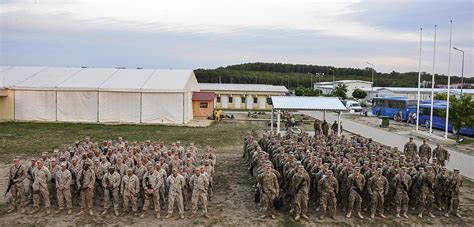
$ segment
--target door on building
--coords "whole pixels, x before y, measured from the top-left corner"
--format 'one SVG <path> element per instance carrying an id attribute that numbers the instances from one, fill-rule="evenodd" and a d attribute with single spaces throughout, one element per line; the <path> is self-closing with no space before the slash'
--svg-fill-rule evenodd
<path id="1" fill-rule="evenodd" d="M 222 108 L 228 108 L 228 103 L 229 99 L 228 101 L 228 96 L 221 96 L 221 100 Z"/>
<path id="2" fill-rule="evenodd" d="M 234 108 L 239 109 L 240 109 L 241 103 L 241 97 L 236 96 L 235 98 L 234 96 Z"/>
<path id="3" fill-rule="evenodd" d="M 266 97 L 259 97 L 259 109 L 265 109 L 266 107 Z"/>
<path id="4" fill-rule="evenodd" d="M 246 101 L 246 109 L 250 110 L 254 108 L 252 108 L 253 106 L 253 97 L 251 96 L 247 96 Z"/>

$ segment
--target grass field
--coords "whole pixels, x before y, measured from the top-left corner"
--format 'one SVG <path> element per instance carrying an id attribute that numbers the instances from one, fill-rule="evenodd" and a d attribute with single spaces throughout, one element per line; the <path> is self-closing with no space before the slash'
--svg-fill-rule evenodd
<path id="1" fill-rule="evenodd" d="M 107 139 L 115 139 L 120 136 L 129 141 L 138 141 L 142 142 L 149 139 L 153 142 L 163 141 L 167 144 L 180 140 L 184 144 L 194 143 L 202 146 L 211 145 L 209 146 L 221 147 L 240 143 L 249 129 L 254 131 L 264 129 L 264 125 L 250 122 L 245 122 L 237 124 L 224 121 L 216 123 L 209 127 L 199 127 L 199 128 L 156 125 L 110 125 L 88 124 L 48 123 L 0 123 L 0 160 L 9 160 L 17 155 L 21 157 L 39 156 L 45 151 L 52 152 L 52 149 L 73 144 L 75 140 L 80 140 L 90 135 L 92 141 L 101 141 Z"/>

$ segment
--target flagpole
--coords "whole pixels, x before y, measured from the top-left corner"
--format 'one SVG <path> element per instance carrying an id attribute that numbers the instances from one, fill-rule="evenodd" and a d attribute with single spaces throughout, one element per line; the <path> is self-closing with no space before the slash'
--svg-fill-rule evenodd
<path id="1" fill-rule="evenodd" d="M 431 102 L 430 119 L 430 123 L 429 134 L 432 135 L 433 115 L 434 97 L 434 92 L 435 74 L 435 65 L 436 47 L 436 39 L 437 25 L 434 25 L 434 42 L 433 57 L 432 76 L 432 83 L 431 98 Z"/>
<path id="2" fill-rule="evenodd" d="M 447 99 L 446 111 L 445 130 L 445 139 L 449 138 L 448 137 L 448 129 L 449 117 L 450 99 L 450 84 L 451 86 L 450 79 L 450 66 L 451 62 L 452 38 L 452 23 L 453 21 L 451 19 L 450 24 L 450 35 L 449 48 L 448 67 L 448 73 L 447 71 L 448 76 Z"/>
<path id="3" fill-rule="evenodd" d="M 419 55 L 419 67 L 418 80 L 418 84 L 417 101 L 417 107 L 416 124 L 416 131 L 420 130 L 419 129 L 419 118 L 420 100 L 420 92 L 421 74 L 421 66 L 422 48 L 422 28 L 420 28 L 420 38 Z"/>

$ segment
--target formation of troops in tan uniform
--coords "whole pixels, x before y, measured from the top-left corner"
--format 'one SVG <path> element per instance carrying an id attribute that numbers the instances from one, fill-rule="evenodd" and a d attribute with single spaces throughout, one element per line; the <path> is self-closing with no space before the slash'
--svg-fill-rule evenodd
<path id="1" fill-rule="evenodd" d="M 459 169 L 449 172 L 445 166 L 449 159 L 449 152 L 439 144 L 432 150 L 425 140 L 419 147 L 410 139 L 402 150 L 381 145 L 361 136 L 337 136 L 337 127 L 332 127 L 332 134 L 328 133 L 329 128 L 326 122 L 315 121 L 315 136 L 310 136 L 306 133 L 293 133 L 289 130 L 283 135 L 272 133 L 264 133 L 260 139 L 254 139 L 250 132 L 244 139 L 244 149 L 243 156 L 249 167 L 249 172 L 257 188 L 256 199 L 264 213 L 262 218 L 269 217 L 275 218 L 275 208 L 282 209 L 283 203 L 295 216 L 295 220 L 302 218 L 308 219 L 308 206 L 315 205 L 315 209 L 321 219 L 328 215 L 335 220 L 336 207 L 340 207 L 348 219 L 354 215 L 364 219 L 363 211 L 373 219 L 377 215 L 384 219 L 386 213 L 391 213 L 398 218 L 408 218 L 409 209 L 421 219 L 426 215 L 433 218 L 435 208 L 447 217 L 453 214 L 458 217 L 460 189 L 463 181 Z"/>
<path id="2" fill-rule="evenodd" d="M 160 211 L 167 209 L 167 214 L 165 218 L 169 218 L 177 207 L 180 218 L 184 218 L 184 211 L 191 208 L 193 217 L 197 216 L 198 208 L 202 208 L 203 216 L 208 218 L 207 208 L 208 202 L 211 198 L 216 157 L 212 147 L 206 147 L 204 152 L 199 153 L 197 147 L 191 144 L 185 149 L 179 141 L 168 147 L 163 143 L 153 144 L 149 141 L 142 143 L 135 142 L 131 144 L 119 137 L 115 143 L 111 139 L 100 143 L 94 143 L 88 138 L 81 142 L 77 140 L 74 145 L 62 151 L 56 149 L 50 158 L 46 151 L 40 159 L 31 159 L 31 164 L 27 166 L 22 164 L 20 158 L 15 158 L 9 172 L 9 186 L 7 191 L 11 192 L 12 197 L 11 208 L 8 213 L 19 211 L 26 214 L 26 208 L 32 203 L 33 207 L 29 214 L 33 214 L 39 212 L 42 199 L 47 214 L 51 214 L 51 207 L 57 204 L 56 215 L 67 210 L 67 214 L 72 214 L 74 207 L 80 208 L 78 215 L 86 213 L 94 216 L 94 207 L 98 206 L 102 207 L 102 215 L 106 215 L 112 210 L 116 217 L 130 212 L 130 208 L 134 215 L 142 218 L 148 213 L 148 209 L 153 209 L 155 217 L 160 219 Z"/>

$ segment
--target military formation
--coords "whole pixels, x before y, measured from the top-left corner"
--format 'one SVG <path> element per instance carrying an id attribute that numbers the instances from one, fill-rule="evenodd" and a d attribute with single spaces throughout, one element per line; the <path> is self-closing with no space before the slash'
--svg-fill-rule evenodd
<path id="1" fill-rule="evenodd" d="M 204 217 L 209 218 L 207 208 L 208 202 L 212 197 L 214 169 L 217 161 L 212 147 L 207 147 L 200 153 L 195 145 L 191 143 L 187 148 L 183 147 L 179 141 L 168 147 L 163 143 L 152 144 L 150 140 L 142 143 L 135 142 L 131 143 L 120 137 L 115 141 L 107 140 L 100 143 L 94 143 L 88 137 L 81 141 L 77 141 L 70 147 L 63 150 L 55 149 L 50 157 L 45 151 L 40 159 L 32 158 L 30 165 L 23 165 L 19 158 L 15 158 L 9 172 L 9 182 L 7 191 L 12 195 L 11 207 L 8 212 L 18 212 L 33 214 L 40 211 L 41 201 L 45 208 L 46 214 L 50 215 L 52 207 L 57 205 L 57 210 L 53 213 L 58 214 L 65 212 L 72 214 L 75 207 L 78 211 L 77 215 L 89 214 L 94 215 L 95 208 L 99 207 L 102 216 L 112 212 L 116 217 L 130 213 L 143 219 L 151 208 L 155 217 L 160 218 L 161 210 L 166 210 L 166 218 L 170 218 L 177 207 L 179 217 L 183 220 L 185 210 L 191 210 L 193 218 L 197 217 L 198 209 L 201 209 Z"/>
<path id="2" fill-rule="evenodd" d="M 260 206 L 263 213 L 262 218 L 268 217 L 276 218 L 276 210 L 289 209 L 297 221 L 301 218 L 308 219 L 308 206 L 312 206 L 321 220 L 327 216 L 336 219 L 336 210 L 341 210 L 347 218 L 355 217 L 363 219 L 365 214 L 373 220 L 376 216 L 383 218 L 390 214 L 398 218 L 408 218 L 409 214 L 416 215 L 420 218 L 430 217 L 434 219 L 436 212 L 449 218 L 451 214 L 460 217 L 459 208 L 460 187 L 463 181 L 458 168 L 451 172 L 447 170 L 445 165 L 449 160 L 449 152 L 439 144 L 432 150 L 426 139 L 419 147 L 411 137 L 402 150 L 381 145 L 368 138 L 357 136 L 337 136 L 337 127 L 331 127 L 331 134 L 327 122 L 315 121 L 315 136 L 309 136 L 307 132 L 295 133 L 288 130 L 285 135 L 267 132 L 256 140 L 250 132 L 244 139 L 243 156 L 248 165 L 251 178 L 255 183 L 256 191 L 255 200 Z"/>

